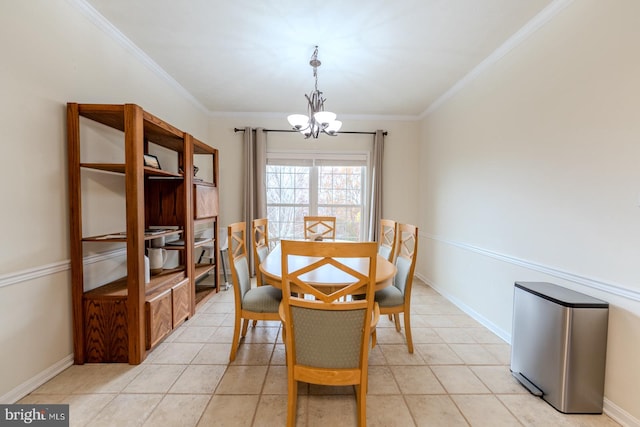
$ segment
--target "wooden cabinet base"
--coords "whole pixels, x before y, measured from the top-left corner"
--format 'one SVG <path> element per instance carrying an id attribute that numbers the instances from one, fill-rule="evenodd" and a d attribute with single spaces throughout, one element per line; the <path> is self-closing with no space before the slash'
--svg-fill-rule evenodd
<path id="1" fill-rule="evenodd" d="M 147 350 L 153 347 L 172 331 L 172 313 L 171 288 L 155 296 L 151 299 L 145 302 L 146 344 Z"/>
<path id="2" fill-rule="evenodd" d="M 177 327 L 189 317 L 190 311 L 190 302 L 191 298 L 189 285 L 189 281 L 186 280 L 172 287 L 172 292 L 173 328 Z"/>
<path id="3" fill-rule="evenodd" d="M 113 295 L 119 291 L 110 292 L 107 297 L 101 288 L 85 295 L 83 304 L 84 316 L 86 323 L 84 331 L 85 353 L 84 363 L 128 363 L 128 337 L 127 304 L 126 292 L 121 291 L 117 297 Z M 145 302 L 145 344 L 146 350 L 152 349 L 190 316 L 190 282 L 187 278 L 172 285 L 167 285 L 147 295 Z M 116 285 L 109 288 L 120 288 Z"/>
<path id="4" fill-rule="evenodd" d="M 87 363 L 116 362 L 128 363 L 127 304 L 125 299 L 89 299 L 84 301 L 84 312 L 86 321 L 85 330 L 85 358 Z"/>

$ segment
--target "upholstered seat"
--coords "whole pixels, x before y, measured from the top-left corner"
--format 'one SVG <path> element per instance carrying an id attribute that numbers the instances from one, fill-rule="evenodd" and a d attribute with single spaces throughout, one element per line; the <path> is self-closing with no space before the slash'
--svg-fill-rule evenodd
<path id="1" fill-rule="evenodd" d="M 241 332 L 243 338 L 246 334 L 249 320 L 280 320 L 278 312 L 283 293 L 278 289 L 268 285 L 252 288 L 246 246 L 246 225 L 243 221 L 228 226 L 229 257 L 234 285 L 235 313 L 234 333 L 229 360 L 235 360 Z"/>
<path id="2" fill-rule="evenodd" d="M 375 299 L 378 303 L 380 307 L 392 307 L 402 305 L 404 302 L 404 295 L 397 287 L 393 286 L 389 286 L 380 290 L 375 293 Z"/>
<path id="3" fill-rule="evenodd" d="M 245 295 L 242 302 L 242 309 L 258 313 L 277 313 L 280 302 L 282 298 L 282 294 L 280 290 L 269 285 L 265 285 L 260 287 L 250 289 Z"/>
<path id="4" fill-rule="evenodd" d="M 411 290 L 417 254 L 418 244 L 418 231 L 417 227 L 407 224 L 398 224 L 397 229 L 397 237 L 396 258 L 395 263 L 397 271 L 393 281 L 393 285 L 376 292 L 375 295 L 375 301 L 379 304 L 381 314 L 386 314 L 393 318 L 397 331 L 401 330 L 399 315 L 403 312 L 406 338 L 409 353 L 413 353 L 413 345 L 410 322 L 410 308 Z M 373 334 L 373 345 L 375 345 L 376 339 L 376 334 L 374 329 Z"/>

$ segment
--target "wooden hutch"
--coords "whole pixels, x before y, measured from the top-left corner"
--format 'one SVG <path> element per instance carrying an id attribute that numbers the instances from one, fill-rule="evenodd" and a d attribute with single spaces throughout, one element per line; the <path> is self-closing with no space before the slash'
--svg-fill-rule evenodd
<path id="1" fill-rule="evenodd" d="M 133 104 L 110 105 L 68 103 L 67 108 L 68 164 L 70 222 L 70 248 L 73 316 L 74 360 L 76 364 L 103 362 L 141 363 L 152 349 L 180 324 L 195 314 L 197 304 L 219 289 L 218 257 L 218 151 Z M 83 232 L 83 173 L 87 170 L 123 175 L 124 179 L 121 191 L 125 200 L 126 230 L 113 230 L 108 234 L 87 236 Z M 123 132 L 124 163 L 81 162 L 81 124 L 87 119 Z M 100 242 L 121 248 L 119 252 L 126 252 L 126 275 L 97 287 L 87 286 L 85 274 L 85 246 L 87 242 Z M 151 276 L 149 282 L 145 284 L 145 252 L 151 240 L 163 237 L 169 242 L 163 249 L 177 252 L 178 265 Z M 177 163 L 176 171 L 163 170 L 145 163 L 145 156 L 150 154 L 150 147 L 159 148 L 174 156 Z M 198 156 L 210 157 L 211 171 L 207 180 L 194 179 L 194 158 Z M 211 252 L 211 262 L 196 266 L 196 251 L 205 245 Z M 206 238 L 195 238 L 196 227 L 212 227 Z M 213 275 L 213 285 L 199 286 L 197 280 L 208 274 Z"/>

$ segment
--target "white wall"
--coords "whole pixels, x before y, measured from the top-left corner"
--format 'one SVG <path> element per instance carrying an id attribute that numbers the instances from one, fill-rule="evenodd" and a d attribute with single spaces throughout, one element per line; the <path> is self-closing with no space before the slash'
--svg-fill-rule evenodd
<path id="1" fill-rule="evenodd" d="M 0 403 L 13 402 L 72 362 L 72 333 L 69 261 L 66 144 L 66 103 L 135 103 L 177 127 L 220 149 L 221 225 L 235 221 L 241 216 L 242 163 L 242 134 L 233 132 L 233 127 L 262 126 L 281 129 L 287 127 L 285 118 L 210 118 L 183 89 L 164 77 L 124 42 L 80 3 L 74 0 L 34 0 L 29 2 L 9 1 L 0 3 L 0 45 L 5 59 L 0 67 L 0 124 L 3 132 L 0 197 L 5 202 L 0 213 L 4 227 L 0 256 Z M 406 194 L 417 194 L 418 142 L 419 123 L 415 121 L 345 120 L 345 130 L 388 130 L 385 153 L 385 215 L 407 222 L 417 222 L 417 199 Z M 88 252 L 99 252 L 85 261 L 88 276 L 100 276 L 96 271 L 120 271 L 122 259 L 105 254 L 93 245 Z M 105 226 L 103 221 L 122 221 L 97 215 L 84 218 L 86 228 Z M 340 137 L 330 140 L 316 141 L 321 148 L 341 143 Z M 103 190 L 114 204 L 121 203 L 107 185 Z M 293 146 L 310 143 L 300 138 L 291 139 Z M 90 126 L 82 131 L 97 135 Z M 401 186 L 406 192 L 393 191 Z"/>
<path id="2" fill-rule="evenodd" d="M 0 395 L 1 403 L 11 402 L 60 368 L 71 362 L 72 347 L 70 293 L 66 146 L 66 102 L 102 103 L 136 103 L 157 116 L 205 141 L 208 134 L 208 116 L 179 88 L 152 71 L 110 35 L 90 21 L 74 1 L 52 0 L 13 1 L 0 2 L 0 48 L 3 58 L 0 67 L 0 126 L 2 133 L 0 164 L 0 199 L 2 203 L 0 217 L 4 226 L 0 248 Z"/>
<path id="3" fill-rule="evenodd" d="M 583 0 L 574 2 L 425 119 L 421 127 L 420 218 L 422 247 L 417 272 L 438 289 L 509 340 L 511 332 L 513 281 L 550 281 L 611 302 L 605 392 L 607 411 L 638 422 L 640 418 L 640 274 L 640 51 L 637 46 L 640 39 L 640 3 L 632 0 L 615 1 Z"/>
<path id="4" fill-rule="evenodd" d="M 396 219 L 403 222 L 412 223 L 417 222 L 418 203 L 417 198 L 410 196 L 417 194 L 418 183 L 415 178 L 418 170 L 418 143 L 419 121 L 367 120 L 345 117 L 339 117 L 344 122 L 343 131 L 355 131 L 372 132 L 380 128 L 389 132 L 385 139 L 384 153 L 383 216 Z M 221 161 L 220 166 L 220 224 L 225 226 L 242 219 L 242 196 L 244 178 L 243 161 L 243 132 L 234 133 L 234 128 L 261 127 L 268 129 L 288 129 L 285 112 L 282 116 L 271 118 L 248 117 L 238 118 L 217 117 L 211 118 L 209 142 L 219 149 Z M 335 137 L 323 135 L 316 140 L 305 140 L 303 136 L 295 133 L 268 133 L 267 138 L 268 149 L 317 150 L 355 150 L 370 149 L 372 145 L 373 135 L 339 135 Z"/>

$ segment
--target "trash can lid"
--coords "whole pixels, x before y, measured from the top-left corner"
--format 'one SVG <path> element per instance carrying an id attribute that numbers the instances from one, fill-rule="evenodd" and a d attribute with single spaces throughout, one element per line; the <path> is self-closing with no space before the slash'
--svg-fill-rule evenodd
<path id="1" fill-rule="evenodd" d="M 515 282 L 515 287 L 531 293 L 560 305 L 568 307 L 579 308 L 608 308 L 608 302 L 553 284 L 545 282 Z"/>

